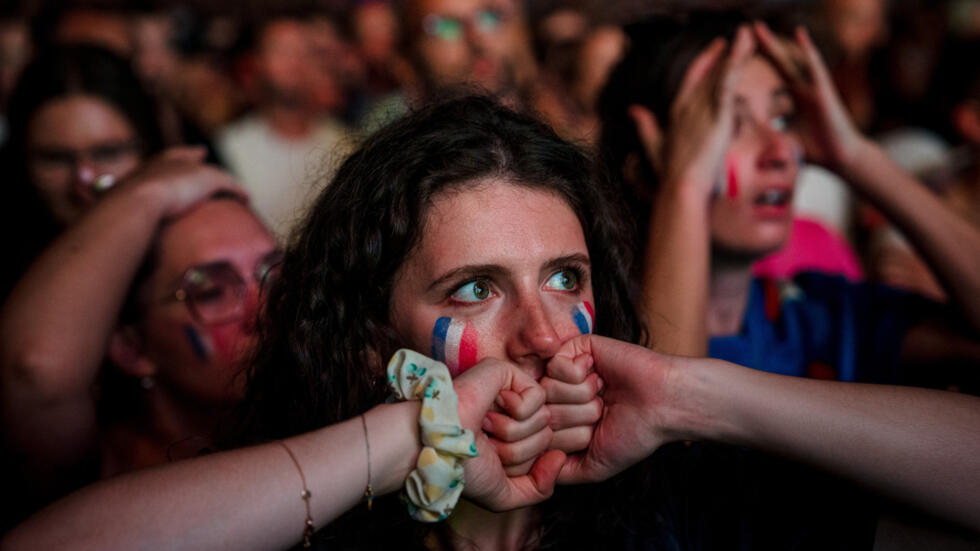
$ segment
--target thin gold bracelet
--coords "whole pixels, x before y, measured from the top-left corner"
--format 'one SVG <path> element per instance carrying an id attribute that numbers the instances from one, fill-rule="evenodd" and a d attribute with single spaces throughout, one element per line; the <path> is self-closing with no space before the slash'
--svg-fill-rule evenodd
<path id="1" fill-rule="evenodd" d="M 289 447 L 281 440 L 274 441 L 279 444 L 287 453 L 293 462 L 300 476 L 302 483 L 301 499 L 305 502 L 306 512 L 305 524 L 303 532 L 303 547 L 307 548 L 311 547 L 311 539 L 315 533 L 314 523 L 311 514 L 310 504 L 311 492 L 308 490 L 304 474 L 297 459 Z"/>
<path id="2" fill-rule="evenodd" d="M 372 510 L 374 495 L 371 480 L 371 458 L 368 431 L 364 414 L 361 414 L 362 425 L 365 438 L 367 465 L 367 484 L 364 494 L 367 504 L 368 511 Z"/>

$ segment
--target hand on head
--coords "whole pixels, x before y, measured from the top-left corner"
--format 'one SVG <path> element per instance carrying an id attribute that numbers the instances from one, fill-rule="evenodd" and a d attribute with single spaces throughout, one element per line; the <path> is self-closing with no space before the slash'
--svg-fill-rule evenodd
<path id="1" fill-rule="evenodd" d="M 647 108 L 637 105 L 630 106 L 629 112 L 649 160 L 656 169 L 666 171 L 664 181 L 666 185 L 695 185 L 705 196 L 709 196 L 720 173 L 733 133 L 735 117 L 735 85 L 742 69 L 755 52 L 755 44 L 751 30 L 747 27 L 740 27 L 728 55 L 724 57 L 726 42 L 722 37 L 712 41 L 689 66 L 671 108 L 670 121 L 658 121 L 669 124 L 670 133 L 664 137 L 654 116 Z"/>
<path id="2" fill-rule="evenodd" d="M 122 181 L 117 187 L 121 189 L 148 189 L 157 196 L 165 218 L 175 217 L 189 210 L 199 203 L 219 192 L 226 192 L 240 197 L 247 202 L 248 196 L 235 182 L 231 175 L 218 167 L 203 163 L 207 153 L 203 147 L 187 147 L 170 148 L 150 159 Z"/>
<path id="3" fill-rule="evenodd" d="M 753 31 L 763 52 L 786 82 L 797 103 L 801 118 L 800 135 L 806 151 L 807 158 L 834 168 L 853 160 L 863 138 L 853 123 L 834 85 L 828 70 L 805 28 L 797 27 L 795 34 L 795 44 L 776 37 L 764 23 L 758 22 L 753 25 Z"/>

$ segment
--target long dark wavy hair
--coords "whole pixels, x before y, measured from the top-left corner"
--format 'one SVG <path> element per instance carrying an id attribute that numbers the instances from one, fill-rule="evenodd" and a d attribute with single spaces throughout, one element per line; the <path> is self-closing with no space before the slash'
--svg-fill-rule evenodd
<path id="1" fill-rule="evenodd" d="M 545 124 L 502 107 L 486 97 L 465 97 L 426 107 L 380 130 L 342 165 L 333 180 L 321 193 L 288 247 L 279 280 L 270 288 L 259 327 L 260 343 L 248 376 L 248 394 L 237 425 L 226 445 L 242 445 L 301 433 L 351 418 L 386 400 L 387 393 L 382 375 L 388 357 L 402 344 L 389 324 L 390 298 L 396 272 L 423 236 L 428 206 L 443 192 L 463 190 L 490 176 L 512 184 L 552 192 L 564 199 L 580 220 L 591 257 L 597 333 L 636 343 L 645 337 L 627 294 L 632 252 L 631 226 L 606 186 L 602 185 L 587 154 L 562 140 Z M 337 544 L 366 545 L 359 537 L 398 539 L 392 534 L 425 532 L 425 526 L 410 522 L 396 499 L 390 517 L 381 502 L 369 519 L 385 519 L 384 530 L 357 530 L 364 525 L 347 518 L 327 528 L 321 536 Z"/>

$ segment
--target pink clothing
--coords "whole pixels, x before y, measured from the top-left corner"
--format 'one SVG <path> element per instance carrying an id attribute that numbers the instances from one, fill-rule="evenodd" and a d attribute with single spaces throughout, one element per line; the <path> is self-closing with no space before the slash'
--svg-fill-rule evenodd
<path id="1" fill-rule="evenodd" d="M 792 233 L 789 242 L 785 248 L 756 262 L 753 267 L 754 275 L 779 279 L 789 279 L 799 272 L 808 271 L 818 271 L 826 274 L 841 275 L 852 281 L 861 281 L 863 275 L 859 262 L 852 248 L 844 238 L 820 222 L 803 218 L 796 218 L 793 223 Z"/>

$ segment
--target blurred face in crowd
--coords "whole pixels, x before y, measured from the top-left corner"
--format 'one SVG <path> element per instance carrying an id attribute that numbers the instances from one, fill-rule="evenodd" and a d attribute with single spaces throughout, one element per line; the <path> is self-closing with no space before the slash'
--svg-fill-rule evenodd
<path id="1" fill-rule="evenodd" d="M 379 1 L 360 3 L 354 8 L 353 19 L 354 32 L 358 48 L 366 63 L 370 65 L 381 66 L 385 65 L 395 53 L 395 44 L 398 34 L 398 25 L 396 17 L 389 3 Z"/>
<path id="2" fill-rule="evenodd" d="M 587 314 L 591 320 L 592 289 L 589 254 L 578 218 L 564 200 L 554 193 L 518 186 L 499 180 L 489 179 L 464 191 L 452 191 L 438 195 L 426 215 L 424 236 L 397 272 L 391 298 L 391 322 L 405 345 L 446 362 L 454 376 L 485 357 L 509 360 L 537 379 L 543 375 L 545 364 L 566 340 L 583 332 L 579 324 Z"/>
<path id="3" fill-rule="evenodd" d="M 257 65 L 264 89 L 266 100 L 288 107 L 316 111 L 335 109 L 343 104 L 342 76 L 349 61 L 348 50 L 330 21 L 322 18 L 314 18 L 308 21 L 285 18 L 268 23 L 263 30 L 257 56 Z"/>
<path id="4" fill-rule="evenodd" d="M 59 20 L 55 33 L 55 39 L 61 44 L 94 44 L 110 50 L 123 57 L 129 57 L 133 51 L 133 39 L 130 29 L 130 22 L 124 14 L 108 10 L 82 8 L 69 11 Z"/>
<path id="5" fill-rule="evenodd" d="M 417 68 L 431 90 L 467 84 L 476 85 L 492 93 L 510 93 L 517 87 L 521 41 L 525 38 L 519 13 L 510 0 L 415 0 L 406 23 L 412 27 L 405 31 L 415 39 L 412 46 Z"/>
<path id="6" fill-rule="evenodd" d="M 72 224 L 94 201 L 96 196 L 92 186 L 96 178 L 105 174 L 120 178 L 136 168 L 141 159 L 141 148 L 136 131 L 125 116 L 110 104 L 94 96 L 74 95 L 54 99 L 42 105 L 29 122 L 26 140 L 28 175 L 39 194 L 56 220 L 65 225 Z"/>
<path id="7" fill-rule="evenodd" d="M 135 47 L 133 58 L 133 65 L 135 70 L 148 90 L 158 91 L 165 90 L 172 86 L 172 82 L 178 69 L 179 61 L 176 52 L 171 44 L 172 34 L 171 20 L 166 15 L 148 15 L 136 18 L 133 23 L 133 39 Z"/>
<path id="8" fill-rule="evenodd" d="M 755 257 L 777 250 L 787 242 L 792 221 L 792 198 L 802 152 L 801 145 L 792 128 L 795 111 L 794 101 L 784 83 L 769 62 L 758 56 L 751 60 L 741 75 L 736 86 L 736 120 L 734 137 L 727 153 L 720 189 L 711 206 L 711 221 L 713 244 L 725 251 Z"/>
<path id="9" fill-rule="evenodd" d="M 142 354 L 153 368 L 157 383 L 194 401 L 213 404 L 233 402 L 241 398 L 244 388 L 244 377 L 237 377 L 243 366 L 244 355 L 253 343 L 255 323 L 260 299 L 260 285 L 273 277 L 280 255 L 273 237 L 248 207 L 235 200 L 211 200 L 165 226 L 159 235 L 155 268 L 141 289 L 142 307 L 139 325 L 142 342 Z"/>
<path id="10" fill-rule="evenodd" d="M 867 54 L 869 50 L 881 41 L 886 31 L 885 16 L 885 6 L 883 0 L 827 0 L 825 12 L 827 16 L 827 22 L 836 41 L 848 57 L 860 57 Z"/>

